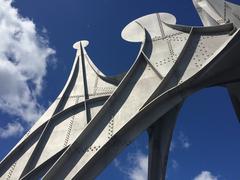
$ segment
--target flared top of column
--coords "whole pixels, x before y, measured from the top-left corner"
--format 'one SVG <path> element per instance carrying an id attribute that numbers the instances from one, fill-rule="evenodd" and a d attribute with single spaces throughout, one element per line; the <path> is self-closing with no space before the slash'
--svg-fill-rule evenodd
<path id="1" fill-rule="evenodd" d="M 171 24 L 176 24 L 176 17 L 173 15 L 172 14 L 163 12 L 164 13 L 155 13 L 140 17 L 140 18 L 134 20 L 127 25 L 125 27 L 122 31 L 121 35 L 124 40 L 131 42 L 140 42 L 144 41 L 145 37 L 145 28 L 152 37 L 159 36 L 161 36 L 161 31 L 159 31 L 159 24 L 161 25 L 162 23 Z"/>
<path id="2" fill-rule="evenodd" d="M 89 45 L 89 41 L 85 40 L 80 40 L 82 41 L 78 41 L 73 44 L 73 48 L 79 50 L 80 50 L 81 46 L 84 48 L 88 46 Z"/>

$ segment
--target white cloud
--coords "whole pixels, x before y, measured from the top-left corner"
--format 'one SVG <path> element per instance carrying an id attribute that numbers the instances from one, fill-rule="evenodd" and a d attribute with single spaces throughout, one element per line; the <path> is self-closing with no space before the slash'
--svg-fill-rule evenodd
<path id="1" fill-rule="evenodd" d="M 8 123 L 6 127 L 4 128 L 0 128 L 0 138 L 6 138 L 14 136 L 16 136 L 23 133 L 24 129 L 21 125 L 21 124 L 17 122 L 12 122 L 14 123 Z"/>
<path id="2" fill-rule="evenodd" d="M 185 150 L 190 148 L 191 144 L 189 140 L 189 139 L 186 134 L 184 134 L 181 130 L 178 134 L 177 132 L 177 136 L 172 139 L 169 150 L 171 151 L 169 152 L 174 152 L 174 151 L 179 149 L 180 148 L 185 149 Z"/>
<path id="3" fill-rule="evenodd" d="M 125 165 L 122 165 L 122 162 L 116 158 L 115 158 L 113 162 L 113 165 L 121 172 L 126 175 L 128 175 L 128 167 L 127 169 Z"/>
<path id="4" fill-rule="evenodd" d="M 175 160 L 170 161 L 172 162 L 172 167 L 173 169 L 177 169 L 179 165 L 177 161 Z"/>
<path id="5" fill-rule="evenodd" d="M 120 162 L 117 158 L 113 160 L 113 163 L 115 167 L 119 168 L 120 166 Z"/>
<path id="6" fill-rule="evenodd" d="M 148 156 L 140 152 L 135 154 L 131 157 L 132 161 L 133 162 L 131 162 L 133 166 L 128 172 L 129 179 L 134 180 L 145 180 L 147 179 L 148 171 Z"/>
<path id="7" fill-rule="evenodd" d="M 169 150 L 171 151 L 171 152 L 175 150 L 176 146 L 175 142 L 172 140 L 170 146 Z"/>
<path id="8" fill-rule="evenodd" d="M 47 39 L 40 36 L 37 32 L 34 22 L 26 18 L 21 17 L 18 12 L 17 9 L 12 6 L 12 0 L 0 0 L 0 34 L 1 38 L 0 45 L 0 107 L 1 111 L 20 118 L 30 124 L 36 120 L 42 112 L 42 108 L 37 101 L 37 97 L 41 94 L 43 83 L 43 79 L 46 74 L 47 64 L 51 55 L 56 54 L 53 49 L 49 48 Z M 8 124 L 7 127 L 2 129 L 8 129 Z"/>
<path id="9" fill-rule="evenodd" d="M 212 173 L 208 171 L 202 171 L 199 175 L 194 178 L 194 180 L 218 180 L 218 178 L 216 176 L 212 175 Z"/>
<path id="10" fill-rule="evenodd" d="M 191 145 L 187 136 L 182 132 L 180 132 L 178 138 L 179 141 L 181 145 L 184 149 L 188 149 L 190 146 Z"/>

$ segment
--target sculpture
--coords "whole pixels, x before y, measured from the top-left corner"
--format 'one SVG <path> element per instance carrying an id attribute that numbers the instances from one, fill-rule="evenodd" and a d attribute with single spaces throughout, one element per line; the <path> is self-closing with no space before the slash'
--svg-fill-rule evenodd
<path id="1" fill-rule="evenodd" d="M 240 35 L 238 14 L 238 6 L 224 1 L 210 0 L 194 0 L 194 4 L 203 22 L 206 27 L 195 27 L 176 25 L 176 20 L 173 15 L 166 13 L 157 13 L 144 16 L 133 21 L 126 26 L 122 32 L 122 36 L 125 40 L 133 42 L 141 42 L 141 47 L 134 63 L 128 72 L 122 76 L 112 77 L 105 76 L 92 62 L 86 52 L 87 41 L 79 41 L 73 45 L 77 51 L 76 56 L 70 76 L 63 90 L 58 97 L 44 114 L 5 158 L 0 162 L 0 179 L 85 179 L 93 179 L 113 160 L 116 155 L 130 143 L 142 132 L 147 129 L 149 136 L 149 180 L 165 179 L 166 168 L 168 153 L 177 115 L 185 99 L 193 93 L 203 88 L 219 85 L 226 87 L 232 99 L 236 112 L 240 118 L 240 97 L 238 93 L 240 76 L 240 63 L 238 56 Z"/>

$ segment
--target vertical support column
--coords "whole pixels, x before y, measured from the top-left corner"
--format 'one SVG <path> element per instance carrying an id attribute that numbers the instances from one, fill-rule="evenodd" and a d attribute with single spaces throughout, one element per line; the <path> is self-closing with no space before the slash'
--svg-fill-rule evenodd
<path id="1" fill-rule="evenodd" d="M 80 50 L 81 62 L 82 70 L 82 74 L 84 89 L 83 88 L 84 92 L 84 104 L 86 116 L 87 124 L 91 119 L 91 113 L 89 107 L 88 109 L 87 101 L 89 98 L 88 90 L 87 77 L 85 62 L 85 57 L 81 41 L 80 44 Z"/>
<path id="2" fill-rule="evenodd" d="M 181 107 L 181 105 L 179 105 L 167 113 L 155 123 L 150 127 L 148 128 L 149 142 L 148 146 L 149 146 L 148 167 L 148 180 L 165 180 L 165 176 L 166 172 L 167 164 L 169 149 L 171 143 L 173 132 L 175 125 L 178 113 Z"/>

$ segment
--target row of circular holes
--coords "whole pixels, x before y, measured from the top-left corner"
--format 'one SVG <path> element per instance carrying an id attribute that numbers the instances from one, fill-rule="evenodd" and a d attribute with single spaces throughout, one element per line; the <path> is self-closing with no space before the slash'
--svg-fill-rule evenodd
<path id="1" fill-rule="evenodd" d="M 11 177 L 13 173 L 16 166 L 16 162 L 17 163 L 16 161 L 11 167 L 10 169 L 7 177 L 6 180 L 9 180 Z"/>
<path id="2" fill-rule="evenodd" d="M 160 36 L 156 36 L 152 38 L 152 41 L 163 40 L 167 38 L 168 38 L 181 35 L 182 34 L 184 33 L 182 32 L 178 32 L 178 33 L 167 35 L 165 35 L 165 37 Z"/>
<path id="3" fill-rule="evenodd" d="M 108 135 L 108 139 L 109 139 L 113 136 L 113 132 L 114 120 L 112 119 L 109 123 Z M 96 150 L 100 149 L 101 146 L 92 146 L 94 147 L 89 147 L 89 150 L 88 148 L 87 152 L 92 151 L 98 151 Z"/>
<path id="4" fill-rule="evenodd" d="M 168 63 L 166 62 L 171 62 L 169 56 L 167 61 L 165 58 L 162 63 L 162 61 L 159 61 L 159 65 L 163 65 Z M 205 46 L 203 46 L 202 49 L 199 50 L 200 52 L 205 51 L 203 52 L 207 53 L 207 49 L 206 51 Z M 214 38 L 212 36 L 202 36 L 202 39 Z M 213 53 L 210 55 L 211 54 L 206 54 L 202 53 L 202 56 L 210 57 Z M 196 67 L 200 67 L 203 65 L 198 63 L 198 62 L 195 62 Z M 199 47 L 205 43 L 201 42 L 198 44 L 201 44 L 197 47 Z M 172 58 L 172 62 L 175 62 L 176 60 Z M 158 62 L 154 63 L 156 64 L 156 67 L 158 67 Z M 202 59 L 198 59 L 199 63 L 201 60 Z M 149 70 L 151 70 L 150 66 L 148 69 Z M 196 54 L 196 57 L 198 57 L 198 54 Z M 193 57 L 194 60 L 197 58 Z M 204 58 L 205 61 L 207 58 Z M 188 37 L 184 38 L 187 39 L 187 38 Z"/>
<path id="5" fill-rule="evenodd" d="M 210 54 L 209 54 L 204 45 L 201 49 L 202 44 L 203 45 L 205 44 L 202 42 L 200 42 L 198 46 L 199 49 L 200 47 L 199 51 L 204 58 L 204 60 L 208 60 L 206 59 L 208 58 L 214 53 Z M 194 63 L 196 67 L 202 67 L 202 59 L 198 58 L 199 55 L 197 53 L 194 58 L 193 56 L 193 60 L 197 61 Z M 207 39 L 211 36 L 206 36 L 204 37 L 203 35 L 202 39 Z M 198 50 L 197 48 L 196 50 Z"/>
<path id="6" fill-rule="evenodd" d="M 161 60 L 157 62 L 155 62 L 156 67 L 158 67 L 160 65 L 161 66 L 171 62 L 174 63 L 176 62 L 176 57 L 175 59 L 172 55 L 171 58 L 169 57 L 166 59 Z M 148 70 L 151 70 L 150 66 L 149 65 Z M 176 53 L 174 56 L 178 57 L 177 56 Z"/>
<path id="7" fill-rule="evenodd" d="M 76 116 L 72 116 L 72 117 L 69 124 L 67 131 L 66 137 L 64 143 L 64 147 L 66 147 L 68 143 L 70 136 L 70 134 L 72 129 L 74 118 Z"/>
<path id="8" fill-rule="evenodd" d="M 64 147 L 66 147 L 68 143 L 70 136 L 73 125 L 74 119 L 75 119 L 75 115 L 73 115 L 70 120 L 69 125 L 67 131 L 67 132 L 64 143 Z M 80 97 L 80 96 L 77 96 L 77 98 L 75 102 L 76 105 L 79 101 Z"/>
<path id="9" fill-rule="evenodd" d="M 114 122 L 113 118 L 109 123 L 108 128 L 109 126 L 108 131 L 108 139 L 110 139 L 113 135 Z"/>
<path id="10" fill-rule="evenodd" d="M 98 151 L 96 150 L 100 149 L 101 146 L 92 146 L 94 147 L 89 147 L 86 152 L 94 151 Z"/>
<path id="11" fill-rule="evenodd" d="M 175 56 L 177 57 L 177 55 L 172 52 L 174 51 L 171 51 L 170 54 L 172 54 L 174 54 L 172 55 L 171 55 L 171 60 L 168 56 L 167 60 L 165 59 L 164 59 L 161 61 L 159 61 L 159 65 L 163 65 L 168 63 L 166 62 L 171 62 L 172 60 L 173 63 L 177 60 L 172 57 L 174 56 L 173 55 Z M 181 39 L 187 40 L 188 37 L 187 36 L 185 37 L 177 36 L 177 37 L 173 35 L 166 38 L 168 40 L 173 40 L 177 39 L 178 42 L 180 38 L 181 40 L 179 41 L 184 41 Z M 158 67 L 158 62 L 155 63 L 156 67 Z M 151 70 L 150 66 L 148 69 L 149 70 Z"/>

